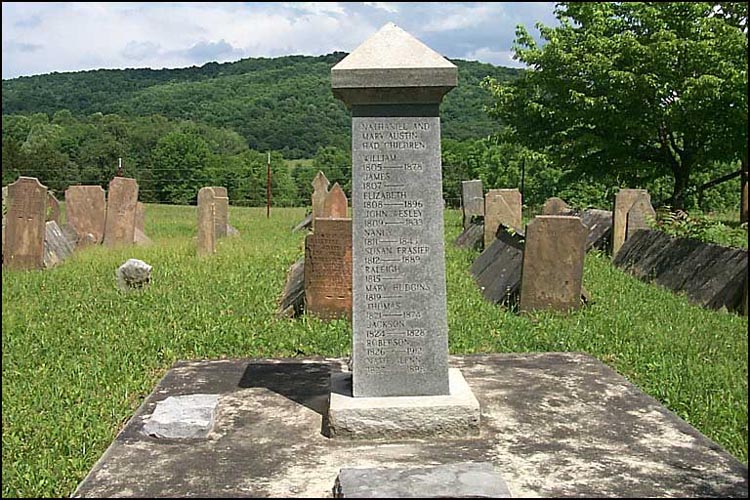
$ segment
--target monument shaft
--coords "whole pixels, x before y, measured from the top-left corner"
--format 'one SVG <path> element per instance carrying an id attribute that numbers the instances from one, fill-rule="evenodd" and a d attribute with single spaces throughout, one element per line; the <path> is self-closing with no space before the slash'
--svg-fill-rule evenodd
<path id="1" fill-rule="evenodd" d="M 433 106 L 401 104 L 387 107 L 356 106 L 353 110 L 352 132 L 353 170 L 352 199 L 353 215 L 353 327 L 354 333 L 353 372 L 353 396 L 435 395 L 448 394 L 447 333 L 440 136 L 440 123 L 437 104 Z"/>

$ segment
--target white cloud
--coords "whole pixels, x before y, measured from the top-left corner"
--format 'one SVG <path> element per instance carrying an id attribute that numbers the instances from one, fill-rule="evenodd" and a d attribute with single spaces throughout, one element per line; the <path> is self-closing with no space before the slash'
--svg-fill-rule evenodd
<path id="1" fill-rule="evenodd" d="M 526 65 L 513 59 L 514 52 L 510 50 L 504 51 L 494 51 L 487 47 L 482 47 L 465 54 L 462 59 L 486 62 L 497 66 L 501 66 L 521 68 L 525 68 Z"/>
<path id="2" fill-rule="evenodd" d="M 511 65 L 514 61 L 502 57 L 502 50 L 510 50 L 515 24 L 522 22 L 531 28 L 541 15 L 551 16 L 552 4 L 512 3 L 432 3 L 348 2 L 184 3 L 111 3 L 107 2 L 43 3 L 2 2 L 2 77 L 7 78 L 32 74 L 102 68 L 146 67 L 157 68 L 201 65 L 211 61 L 229 61 L 247 57 L 272 57 L 291 54 L 320 55 L 336 51 L 351 51 L 388 21 L 393 21 L 448 57 L 461 58 L 471 54 L 477 59 L 496 64 Z"/>

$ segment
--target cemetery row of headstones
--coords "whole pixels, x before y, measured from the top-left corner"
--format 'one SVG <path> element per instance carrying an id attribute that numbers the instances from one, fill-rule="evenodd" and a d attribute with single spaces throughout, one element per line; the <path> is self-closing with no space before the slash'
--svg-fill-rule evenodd
<path id="1" fill-rule="evenodd" d="M 144 234 L 145 212 L 143 204 L 138 201 L 138 186 L 135 179 L 116 177 L 110 182 L 107 197 L 101 186 L 71 186 L 65 191 L 66 211 L 66 223 L 61 222 L 61 213 L 58 201 L 50 191 L 35 178 L 21 176 L 13 183 L 3 189 L 3 266 L 14 269 L 44 269 L 60 263 L 71 254 L 75 248 L 95 244 L 103 244 L 110 247 L 127 244 L 148 244 L 151 240 Z"/>
<path id="2" fill-rule="evenodd" d="M 622 189 L 616 194 L 614 211 L 587 209 L 580 213 L 568 206 L 562 199 L 554 197 L 547 200 L 542 209 L 542 222 L 539 216 L 530 223 L 525 233 L 519 229 L 520 195 L 516 190 L 489 190 L 483 204 L 478 203 L 482 191 L 481 180 L 463 182 L 464 212 L 464 230 L 455 243 L 458 247 L 484 248 L 483 252 L 472 265 L 471 272 L 486 299 L 492 302 L 512 306 L 518 305 L 521 310 L 543 308 L 539 302 L 529 305 L 529 290 L 539 289 L 532 294 L 543 298 L 553 309 L 569 309 L 575 306 L 575 292 L 566 295 L 566 287 L 578 281 L 583 261 L 578 238 L 572 238 L 572 233 L 578 233 L 577 225 L 564 230 L 566 222 L 563 218 L 578 217 L 586 230 L 583 234 L 585 252 L 592 248 L 611 249 L 615 264 L 642 279 L 655 282 L 677 292 L 684 291 L 693 301 L 706 307 L 747 312 L 747 251 L 702 243 L 698 241 L 670 237 L 664 233 L 649 230 L 649 221 L 653 221 L 656 215 L 647 191 L 642 189 Z M 584 288 L 579 293 L 584 304 L 590 299 Z M 567 296 L 571 302 L 560 300 L 560 296 Z M 621 255 L 623 248 L 627 249 L 627 255 Z M 536 287 L 537 280 L 545 285 Z"/>

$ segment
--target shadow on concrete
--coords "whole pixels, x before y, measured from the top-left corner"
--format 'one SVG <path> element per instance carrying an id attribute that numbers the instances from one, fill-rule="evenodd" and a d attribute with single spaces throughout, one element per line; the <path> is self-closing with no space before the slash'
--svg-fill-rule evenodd
<path id="1" fill-rule="evenodd" d="M 327 400 L 330 388 L 330 373 L 332 368 L 330 364 L 325 362 L 304 362 L 284 361 L 286 362 L 268 363 L 252 362 L 248 364 L 238 384 L 242 388 L 264 387 L 310 409 L 324 416 L 327 412 Z"/>

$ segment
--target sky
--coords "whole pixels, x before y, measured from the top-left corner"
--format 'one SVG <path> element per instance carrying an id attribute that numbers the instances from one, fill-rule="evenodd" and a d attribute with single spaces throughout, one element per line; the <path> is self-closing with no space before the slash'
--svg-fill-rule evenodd
<path id="1" fill-rule="evenodd" d="M 106 68 L 173 68 L 199 66 L 209 62 L 229 62 L 249 57 L 276 57 L 286 55 L 322 55 L 337 51 L 350 52 L 387 22 L 394 23 L 446 57 L 485 62 L 500 66 L 523 67 L 511 57 L 516 25 L 524 25 L 534 36 L 538 34 L 534 24 L 555 25 L 554 2 L 264 2 L 257 3 L 185 2 L 162 3 L 138 2 L 2 2 L 2 78 Z"/>

